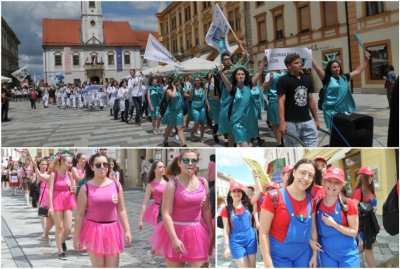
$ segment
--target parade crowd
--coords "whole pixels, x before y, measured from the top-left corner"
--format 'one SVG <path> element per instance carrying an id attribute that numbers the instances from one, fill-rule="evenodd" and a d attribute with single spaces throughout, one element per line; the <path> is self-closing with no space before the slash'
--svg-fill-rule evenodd
<path id="1" fill-rule="evenodd" d="M 324 62 L 325 66 L 321 66 L 313 59 L 313 69 L 303 69 L 299 54 L 290 54 L 285 59 L 286 70 L 264 71 L 269 62 L 266 57 L 254 73 L 241 63 L 248 61 L 249 54 L 243 49 L 241 58 L 236 65 L 231 62 L 231 56 L 227 51 L 221 54 L 221 66 L 204 74 L 179 74 L 175 72 L 166 75 L 152 74 L 145 76 L 131 69 L 129 78 L 100 85 L 95 81 L 91 83 L 67 83 L 61 82 L 55 86 L 45 85 L 36 90 L 25 86 L 21 89 L 12 88 L 9 99 L 18 102 L 26 99 L 30 99 L 32 109 L 36 109 L 36 102 L 40 99 L 46 109 L 49 105 L 49 100 L 62 109 L 109 109 L 111 118 L 128 123 L 134 119 L 135 124 L 140 125 L 142 118 L 151 121 L 154 135 L 164 135 L 163 146 L 169 146 L 168 140 L 171 132 L 175 132 L 181 146 L 186 146 L 185 130 L 190 130 L 190 139 L 204 141 L 205 128 L 211 128 L 214 141 L 219 144 L 221 136 L 227 146 L 262 146 L 265 141 L 260 135 L 259 124 L 261 120 L 266 120 L 276 139 L 276 146 L 300 146 L 299 142 L 290 135 L 295 137 L 307 146 L 312 147 L 318 146 L 318 128 L 323 125 L 318 121 L 317 107 L 323 111 L 326 129 L 331 130 L 333 118 L 336 114 L 351 113 L 356 112 L 356 105 L 349 87 L 349 81 L 361 74 L 369 62 L 371 56 L 366 50 L 364 61 L 354 70 L 345 74 L 340 62 L 333 57 Z M 311 94 L 316 91 L 310 77 L 312 70 L 316 72 L 323 85 L 318 103 Z M 388 92 L 388 101 L 390 106 L 390 97 L 395 86 L 395 77 L 392 66 L 388 66 L 386 87 Z M 260 118 L 262 110 L 267 111 L 267 119 Z M 164 131 L 160 130 L 160 124 L 165 126 Z M 189 122 L 193 123 L 189 129 Z"/>
<path id="2" fill-rule="evenodd" d="M 45 242 L 50 242 L 49 233 L 55 227 L 56 252 L 59 259 L 64 260 L 68 258 L 66 252 L 67 248 L 66 241 L 70 239 L 71 230 L 74 250 L 88 252 L 93 267 L 119 267 L 119 254 L 124 251 L 124 246 L 132 244 L 133 239 L 124 200 L 124 191 L 120 181 L 120 169 L 115 159 L 107 157 L 106 151 L 97 153 L 89 157 L 81 153 L 75 154 L 63 151 L 50 158 L 46 157 L 36 161 L 29 157 L 19 166 L 10 161 L 8 166 L 2 165 L 2 188 L 6 189 L 8 183 L 13 196 L 17 194 L 17 190 L 21 185 L 25 193 L 26 203 L 30 206 L 30 192 L 32 197 L 32 206 L 37 207 L 43 231 L 41 238 Z M 208 267 L 214 248 L 214 234 L 213 215 L 215 211 L 215 198 L 213 185 L 215 178 L 215 155 L 210 156 L 209 174 L 207 179 L 198 175 L 200 154 L 198 150 L 187 149 L 182 151 L 167 165 L 155 159 L 150 165 L 143 159 L 142 168 L 145 172 L 145 197 L 142 205 L 137 208 L 141 212 L 136 224 L 141 231 L 144 223 L 153 227 L 153 233 L 148 239 L 151 246 L 150 255 L 164 257 L 168 267 L 182 267 L 187 263 L 192 267 Z M 211 178 L 211 186 L 211 190 L 208 183 Z"/>
<path id="3" fill-rule="evenodd" d="M 247 187 L 237 182 L 231 182 L 227 197 L 218 196 L 217 201 L 217 221 L 218 227 L 223 229 L 224 243 L 224 256 L 218 259 L 233 259 L 239 267 L 256 267 L 256 255 L 259 248 L 265 267 L 302 268 L 312 267 L 331 268 L 357 268 L 361 266 L 360 260 L 363 253 L 368 267 L 376 267 L 373 250 L 373 246 L 380 229 L 375 213 L 377 209 L 377 202 L 372 175 L 376 172 L 365 166 L 359 169 L 354 192 L 346 187 L 344 171 L 337 167 L 327 167 L 327 162 L 323 156 L 317 156 L 314 160 L 302 159 L 292 166 L 287 166 L 283 168 L 281 177 L 283 182 L 279 185 L 275 181 L 261 187 L 257 173 L 253 172 L 255 185 Z M 398 234 L 398 217 L 389 216 L 385 210 L 392 208 L 398 212 L 398 205 L 394 202 L 391 206 L 386 202 L 383 207 L 383 221 L 384 227 L 391 235 Z M 398 201 L 398 181 L 386 200 L 388 201 Z"/>

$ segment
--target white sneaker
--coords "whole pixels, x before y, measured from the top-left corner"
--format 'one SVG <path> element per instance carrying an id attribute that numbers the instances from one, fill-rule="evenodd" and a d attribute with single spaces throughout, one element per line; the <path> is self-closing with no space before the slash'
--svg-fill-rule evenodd
<path id="1" fill-rule="evenodd" d="M 178 140 L 179 140 L 179 139 L 178 135 L 175 135 L 175 139 Z"/>

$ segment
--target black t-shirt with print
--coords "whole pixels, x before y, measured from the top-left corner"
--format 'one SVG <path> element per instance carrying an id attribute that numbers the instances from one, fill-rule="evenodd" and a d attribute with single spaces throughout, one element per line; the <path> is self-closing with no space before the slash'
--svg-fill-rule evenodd
<path id="1" fill-rule="evenodd" d="M 277 91 L 279 96 L 285 94 L 285 121 L 290 122 L 303 122 L 311 120 L 310 112 L 309 111 L 308 94 L 314 92 L 314 88 L 310 79 L 307 75 L 301 75 L 299 79 L 295 76 L 290 74 L 286 74 L 279 79 L 277 85 Z"/>

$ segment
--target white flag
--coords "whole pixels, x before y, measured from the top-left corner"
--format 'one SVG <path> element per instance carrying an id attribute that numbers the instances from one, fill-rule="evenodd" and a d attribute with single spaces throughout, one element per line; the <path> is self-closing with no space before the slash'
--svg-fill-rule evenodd
<path id="1" fill-rule="evenodd" d="M 150 34 L 149 35 L 144 56 L 144 59 L 151 60 L 153 60 L 175 66 L 175 67 L 182 68 L 180 62 L 174 57 L 172 55 L 155 37 Z"/>
<path id="2" fill-rule="evenodd" d="M 221 53 L 228 51 L 232 53 L 231 49 L 228 42 L 228 34 L 231 29 L 229 23 L 226 19 L 218 4 L 216 4 L 213 15 L 213 20 L 207 33 L 205 39 L 206 43 L 217 50 Z M 223 47 L 220 48 L 220 39 L 224 39 Z"/>
<path id="3" fill-rule="evenodd" d="M 21 82 L 23 82 L 23 81 L 30 73 L 29 69 L 28 71 L 28 66 L 26 66 L 22 68 L 13 72 L 12 75 L 13 76 Z"/>

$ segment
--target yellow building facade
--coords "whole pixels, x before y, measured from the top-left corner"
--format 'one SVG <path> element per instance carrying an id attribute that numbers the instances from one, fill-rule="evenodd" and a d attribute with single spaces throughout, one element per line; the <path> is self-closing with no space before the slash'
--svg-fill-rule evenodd
<path id="1" fill-rule="evenodd" d="M 159 41 L 180 61 L 193 57 L 197 57 L 209 60 L 215 60 L 218 56 L 218 52 L 214 49 L 205 43 L 205 37 L 211 24 L 214 8 L 216 1 L 173 1 L 170 5 L 156 15 L 158 19 L 158 23 Z M 220 1 L 219 4 L 225 16 L 229 22 L 237 37 L 242 40 L 245 34 L 244 7 L 244 2 L 240 1 Z M 229 38 L 229 43 L 232 48 L 237 48 L 233 34 L 230 31 Z"/>
<path id="2" fill-rule="evenodd" d="M 319 149 L 307 150 L 304 157 L 312 159 L 318 156 L 322 156 L 327 159 L 329 166 L 336 166 L 341 168 L 344 170 L 346 178 L 346 184 L 351 187 L 353 192 L 356 185 L 357 173 L 360 168 L 364 166 L 368 166 L 376 172 L 374 176 L 375 192 L 378 202 L 378 214 L 382 214 L 382 207 L 384 202 L 398 179 L 398 149 L 334 149 L 330 148 L 326 149 Z"/>
<path id="3" fill-rule="evenodd" d="M 249 49 L 252 56 L 252 60 L 256 66 L 265 58 L 265 49 L 272 48 L 301 47 L 311 47 L 315 59 L 320 63 L 324 60 L 326 55 L 331 56 L 335 53 L 342 64 L 345 73 L 355 70 L 364 58 L 364 53 L 353 36 L 357 32 L 366 47 L 370 52 L 372 57 L 370 63 L 361 75 L 353 80 L 354 92 L 359 93 L 377 92 L 384 93 L 384 67 L 388 64 L 393 65 L 397 73 L 399 69 L 399 1 L 339 1 L 335 2 L 313 1 L 255 1 L 250 3 L 251 25 L 251 45 Z M 320 89 L 322 85 L 315 72 L 312 72 L 312 77 L 315 88 Z"/>

